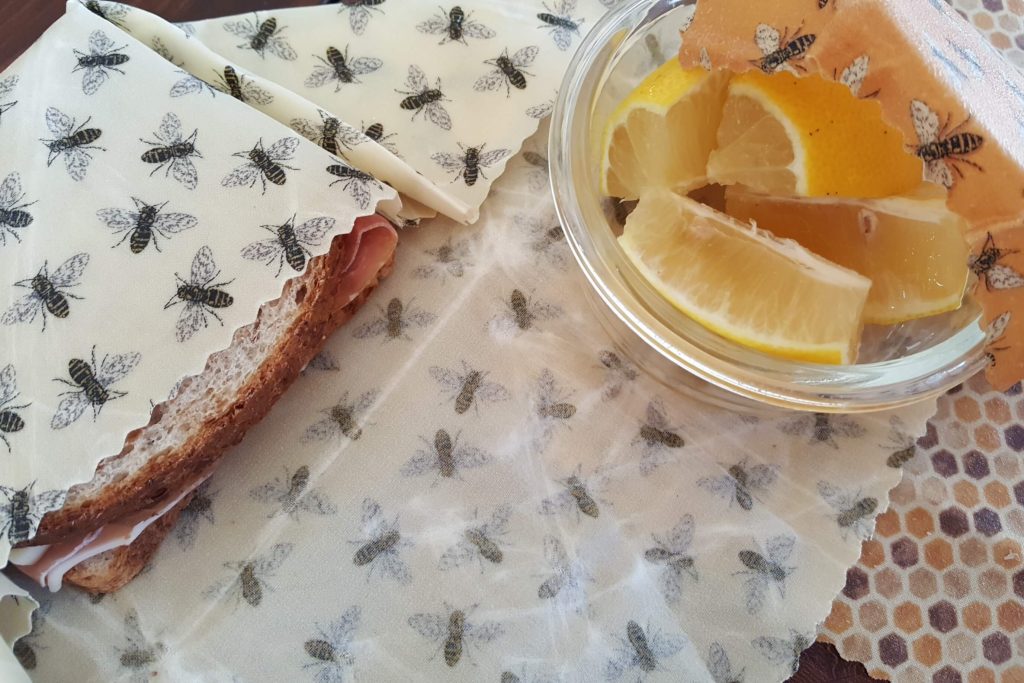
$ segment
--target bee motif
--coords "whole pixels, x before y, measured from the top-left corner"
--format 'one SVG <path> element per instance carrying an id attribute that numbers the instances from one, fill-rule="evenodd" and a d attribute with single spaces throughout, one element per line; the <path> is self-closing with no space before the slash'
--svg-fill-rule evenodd
<path id="1" fill-rule="evenodd" d="M 579 561 L 570 559 L 562 543 L 556 537 L 548 535 L 544 539 L 544 558 L 551 572 L 539 586 L 537 592 L 539 599 L 555 602 L 563 606 L 572 606 L 578 614 L 582 612 L 586 604 L 586 595 L 585 584 L 594 580 Z"/>
<path id="2" fill-rule="evenodd" d="M 823 413 L 806 414 L 784 423 L 780 427 L 781 431 L 791 436 L 809 436 L 808 445 L 828 444 L 832 449 L 839 449 L 835 437 L 849 438 L 854 439 L 863 437 L 866 433 L 865 428 L 853 419 L 844 415 L 831 415 Z"/>
<path id="3" fill-rule="evenodd" d="M 638 372 L 635 366 L 622 358 L 615 352 L 607 349 L 599 352 L 598 359 L 606 372 L 605 386 L 602 391 L 602 399 L 606 401 L 616 398 L 627 383 L 635 381 L 638 376 Z"/>
<path id="4" fill-rule="evenodd" d="M 469 249 L 467 240 L 460 240 L 455 242 L 449 237 L 445 242 L 436 248 L 424 250 L 425 253 L 433 257 L 433 262 L 428 264 L 419 266 L 413 270 L 413 277 L 422 279 L 439 276 L 443 283 L 447 275 L 458 278 L 462 277 L 465 273 L 466 268 L 474 264 L 469 260 Z"/>
<path id="5" fill-rule="evenodd" d="M 321 122 L 315 123 L 307 119 L 292 119 L 291 124 L 292 129 L 308 139 L 314 142 L 331 154 L 336 156 L 342 153 L 342 150 L 349 150 L 366 141 L 368 137 L 358 130 L 339 120 L 323 110 L 318 110 Z"/>
<path id="6" fill-rule="evenodd" d="M 212 252 L 208 246 L 203 246 L 197 252 L 192 262 L 189 281 L 184 280 L 179 274 L 175 273 L 177 283 L 176 292 L 164 306 L 165 310 L 180 304 L 185 304 L 176 322 L 176 340 L 184 343 L 202 328 L 206 328 L 209 324 L 207 314 L 212 315 L 222 326 L 224 322 L 216 310 L 229 307 L 234 303 L 232 295 L 222 289 L 234 280 L 214 282 L 221 274 L 215 263 Z"/>
<path id="7" fill-rule="evenodd" d="M 198 130 L 194 129 L 190 136 L 184 138 L 180 120 L 174 113 L 167 113 L 163 118 L 158 129 L 154 134 L 155 141 L 139 140 L 152 147 L 141 155 L 141 161 L 156 165 L 149 175 L 151 176 L 161 169 L 165 168 L 165 176 L 170 175 L 187 189 L 194 190 L 198 183 L 198 175 L 191 157 L 202 158 L 202 155 L 195 146 Z"/>
<path id="8" fill-rule="evenodd" d="M 554 421 L 565 421 L 571 419 L 576 413 L 576 406 L 568 401 L 571 394 L 564 392 L 557 384 L 553 374 L 549 369 L 543 369 L 537 380 L 538 389 L 536 401 L 537 415 L 542 421 L 545 434 L 542 438 L 546 438 Z"/>
<path id="9" fill-rule="evenodd" d="M 870 57 L 866 54 L 862 54 L 853 60 L 849 66 L 845 68 L 839 76 L 838 81 L 848 87 L 854 96 L 861 97 L 860 92 L 863 83 L 869 72 L 870 62 Z M 876 90 L 862 97 L 869 98 L 876 97 L 880 92 L 880 90 Z"/>
<path id="10" fill-rule="evenodd" d="M 529 185 L 532 190 L 539 191 L 545 189 L 548 183 L 548 159 L 542 154 L 532 150 L 525 150 L 522 155 L 523 160 L 531 167 L 528 178 Z"/>
<path id="11" fill-rule="evenodd" d="M 116 208 L 100 209 L 96 216 L 116 234 L 123 233 L 123 237 L 113 246 L 116 247 L 128 240 L 131 253 L 140 254 L 151 242 L 156 250 L 160 251 L 157 236 L 164 239 L 197 226 L 198 221 L 194 216 L 183 213 L 162 213 L 168 202 L 157 204 L 148 204 L 132 196 L 135 210 L 124 210 Z"/>
<path id="12" fill-rule="evenodd" d="M 126 614 L 124 623 L 126 647 L 119 650 L 120 654 L 119 661 L 122 667 L 134 670 L 138 670 L 151 667 L 158 661 L 165 651 L 164 643 L 158 642 L 152 645 L 142 633 L 139 623 L 138 614 L 134 608 Z"/>
<path id="13" fill-rule="evenodd" d="M 309 488 L 310 470 L 308 466 L 302 465 L 291 474 L 286 467 L 284 479 L 276 477 L 270 482 L 254 488 L 250 490 L 250 497 L 264 503 L 272 503 L 277 506 L 267 517 L 272 518 L 282 512 L 297 520 L 300 511 L 324 515 L 332 515 L 337 513 L 337 507 L 329 501 L 324 492 L 316 488 Z"/>
<path id="14" fill-rule="evenodd" d="M 806 70 L 800 63 L 816 40 L 816 36 L 812 34 L 803 35 L 799 29 L 790 37 L 788 30 L 781 35 L 777 29 L 766 24 L 759 24 L 756 29 L 754 41 L 762 53 L 762 59 L 750 61 L 765 73 L 770 74 L 785 70 L 793 72 Z"/>
<path id="15" fill-rule="evenodd" d="M 472 612 L 476 605 L 465 610 L 453 608 L 445 603 L 445 614 L 435 614 L 421 613 L 411 616 L 408 621 L 409 625 L 423 637 L 431 641 L 440 642 L 439 651 L 443 650 L 445 662 L 450 668 L 456 666 L 461 659 L 464 649 L 471 643 L 477 646 L 492 642 L 504 634 L 504 627 L 497 622 L 489 621 L 474 623 L 467 620 L 467 611 Z"/>
<path id="16" fill-rule="evenodd" d="M 699 580 L 694 558 L 689 552 L 694 536 L 694 517 L 688 513 L 663 537 L 651 534 L 655 545 L 645 550 L 644 557 L 648 562 L 664 566 L 659 578 L 659 587 L 667 603 L 676 604 L 680 600 L 683 574 L 689 575 L 694 581 Z"/>
<path id="17" fill-rule="evenodd" d="M 215 99 L 217 90 L 207 82 L 184 70 L 178 70 L 178 73 L 184 76 L 172 85 L 168 96 L 176 98 L 191 94 L 200 94 L 204 92 L 208 92 Z"/>
<path id="18" fill-rule="evenodd" d="M 986 356 L 989 362 L 990 367 L 995 366 L 997 362 L 996 353 L 1007 350 L 1008 346 L 997 347 L 993 345 L 1000 341 L 1005 335 L 1006 330 L 1012 318 L 1012 314 L 1009 310 L 994 318 L 987 326 L 985 341 L 986 347 Z"/>
<path id="19" fill-rule="evenodd" d="M 384 14 L 380 7 L 386 0 L 339 0 L 341 7 L 338 13 L 348 11 L 350 28 L 355 35 L 362 35 L 368 24 L 372 11 Z"/>
<path id="20" fill-rule="evenodd" d="M 299 138 L 295 137 L 280 138 L 268 148 L 264 149 L 262 138 L 248 151 L 236 152 L 232 156 L 246 159 L 245 163 L 237 167 L 221 180 L 221 185 L 225 187 L 234 187 L 246 185 L 252 188 L 258 180 L 262 183 L 262 193 L 265 194 L 268 181 L 275 185 L 284 186 L 287 178 L 285 169 L 299 170 L 283 163 L 291 160 L 299 144 Z"/>
<path id="21" fill-rule="evenodd" d="M 527 108 L 526 115 L 531 118 L 539 120 L 546 118 L 552 113 L 554 105 L 554 100 L 551 99 L 537 105 L 533 105 Z"/>
<path id="22" fill-rule="evenodd" d="M 891 416 L 890 424 L 889 440 L 887 444 L 882 444 L 879 448 L 896 449 L 888 457 L 886 463 L 890 468 L 897 469 L 912 459 L 916 455 L 917 449 L 916 440 L 908 434 L 902 421 L 898 416 Z"/>
<path id="23" fill-rule="evenodd" d="M 358 399 L 350 403 L 348 398 L 349 394 L 345 392 L 341 398 L 334 406 L 320 411 L 325 417 L 308 427 L 302 440 L 307 441 L 313 440 L 320 441 L 334 438 L 342 434 L 350 440 L 358 440 L 362 434 L 362 430 L 359 426 L 359 417 L 371 407 L 377 398 L 377 392 L 372 390 L 362 394 Z"/>
<path id="24" fill-rule="evenodd" d="M 492 71 L 479 78 L 474 85 L 474 90 L 479 92 L 496 90 L 504 84 L 505 88 L 509 98 L 512 86 L 520 91 L 527 87 L 527 76 L 534 76 L 525 69 L 532 64 L 539 52 L 539 48 L 535 46 L 529 46 L 521 49 L 509 56 L 507 47 L 497 58 L 485 60 L 485 64 L 494 67 Z"/>
<path id="25" fill-rule="evenodd" d="M 39 643 L 39 637 L 43 633 L 47 615 L 52 605 L 50 600 L 40 602 L 39 608 L 31 613 L 31 631 L 14 642 L 12 650 L 20 665 L 27 671 L 33 671 L 38 665 L 37 650 L 43 650 L 48 649 Z"/>
<path id="26" fill-rule="evenodd" d="M 307 367 L 303 372 L 307 370 L 312 370 L 326 372 L 336 372 L 340 371 L 341 367 L 334 355 L 328 350 L 324 349 L 311 359 Z"/>
<path id="27" fill-rule="evenodd" d="M 452 126 L 450 115 L 441 103 L 448 100 L 442 91 L 440 78 L 436 79 L 435 86 L 431 87 L 427 78 L 423 71 L 417 65 L 410 65 L 406 82 L 406 86 L 409 90 L 395 90 L 400 94 L 407 95 L 400 103 L 400 108 L 406 110 L 413 111 L 413 120 L 422 113 L 433 123 L 444 130 L 450 130 Z"/>
<path id="28" fill-rule="evenodd" d="M 534 328 L 537 321 L 555 319 L 564 313 L 558 306 L 534 300 L 517 288 L 512 290 L 509 298 L 502 301 L 505 310 L 493 318 L 490 323 L 492 332 L 501 336 L 507 336 L 524 332 Z"/>
<path id="29" fill-rule="evenodd" d="M 461 6 L 457 5 L 446 11 L 442 6 L 440 13 L 417 25 L 417 30 L 424 34 L 444 35 L 438 44 L 443 45 L 449 42 L 458 42 L 468 46 L 466 38 L 481 39 L 489 39 L 495 36 L 495 32 L 483 24 L 472 19 L 472 12 L 467 14 Z"/>
<path id="30" fill-rule="evenodd" d="M 392 139 L 396 137 L 396 133 L 385 133 L 384 125 L 378 122 L 370 124 L 363 129 L 363 134 L 368 138 L 383 147 L 394 155 L 401 157 L 397 148 Z"/>
<path id="31" fill-rule="evenodd" d="M 438 567 L 444 572 L 464 565 L 474 560 L 479 561 L 481 573 L 488 564 L 500 564 L 504 559 L 501 538 L 507 534 L 512 508 L 508 505 L 501 505 L 494 510 L 489 521 L 482 524 L 472 524 L 464 530 L 458 543 L 448 548 L 441 556 Z M 477 514 L 474 513 L 474 522 Z"/>
<path id="32" fill-rule="evenodd" d="M 32 290 L 31 292 L 14 303 L 0 319 L 0 323 L 7 325 L 22 323 L 33 323 L 38 313 L 42 315 L 43 328 L 45 332 L 48 313 L 59 319 L 67 318 L 70 313 L 69 299 L 81 300 L 82 298 L 71 293 L 67 290 L 78 285 L 90 258 L 87 253 L 78 253 L 65 261 L 50 275 L 46 261 L 35 276 L 15 282 L 14 286 Z"/>
<path id="33" fill-rule="evenodd" d="M 326 628 L 316 626 L 316 636 L 304 642 L 304 651 L 312 661 L 303 665 L 303 669 L 316 669 L 315 680 L 321 683 L 344 683 L 346 671 L 354 665 L 355 659 L 351 652 L 353 641 L 361 619 L 361 610 L 354 606 L 346 609 L 339 618 L 329 623 Z"/>
<path id="34" fill-rule="evenodd" d="M 6 497 L 6 502 L 0 506 L 0 536 L 6 534 L 10 545 L 21 543 L 34 536 L 39 524 L 46 513 L 62 507 L 66 496 L 66 490 L 54 490 L 33 494 L 32 491 L 35 481 L 20 489 L 0 485 L 0 492 Z"/>
<path id="35" fill-rule="evenodd" d="M 74 181 L 81 181 L 85 179 L 92 156 L 89 150 L 107 151 L 104 147 L 92 144 L 103 135 L 100 128 L 85 128 L 92 117 L 87 118 L 81 125 L 75 126 L 76 120 L 64 114 L 54 107 L 47 107 L 45 114 L 46 125 L 55 138 L 40 140 L 48 149 L 47 167 L 51 166 L 58 156 L 63 156 L 67 173 Z"/>
<path id="36" fill-rule="evenodd" d="M 980 252 L 976 255 L 972 254 L 969 258 L 969 266 L 972 272 L 985 284 L 987 291 L 1012 289 L 1024 286 L 1024 276 L 1010 266 L 998 262 L 1005 256 L 1017 253 L 1017 250 L 999 249 L 996 245 L 992 234 L 987 232 L 987 236 Z"/>
<path id="37" fill-rule="evenodd" d="M 151 46 L 153 51 L 175 66 L 182 66 L 184 62 L 177 61 L 175 57 L 162 39 L 158 37 L 154 37 L 151 42 Z"/>
<path id="38" fill-rule="evenodd" d="M 271 104 L 274 99 L 273 95 L 258 85 L 244 74 L 239 74 L 233 66 L 227 65 L 220 71 L 215 71 L 216 81 L 213 87 L 222 92 L 230 95 L 234 98 L 244 103 L 262 106 Z"/>
<path id="39" fill-rule="evenodd" d="M 209 479 L 194 490 L 190 500 L 181 511 L 175 531 L 175 535 L 182 549 L 187 550 L 192 548 L 196 540 L 198 528 L 202 520 L 206 520 L 209 524 L 215 524 L 215 519 L 213 511 L 213 500 L 218 492 L 211 492 Z"/>
<path id="40" fill-rule="evenodd" d="M 840 530 L 841 536 L 845 541 L 848 532 L 853 531 L 856 536 L 863 539 L 869 536 L 871 531 L 872 516 L 878 508 L 878 500 L 873 497 L 861 497 L 859 492 L 853 493 L 841 489 L 825 481 L 818 481 L 817 486 L 818 492 L 825 501 L 836 513 L 834 518 Z"/>
<path id="41" fill-rule="evenodd" d="M 381 316 L 356 328 L 353 334 L 355 338 L 363 339 L 371 337 L 383 336 L 383 343 L 398 339 L 411 340 L 407 332 L 415 327 L 420 328 L 425 327 L 433 323 L 437 319 L 434 314 L 424 311 L 412 305 L 412 300 L 405 306 L 399 298 L 392 298 L 388 303 L 386 308 L 380 308 Z"/>
<path id="42" fill-rule="evenodd" d="M 948 189 L 953 187 L 955 180 L 954 173 L 961 178 L 964 176 L 959 164 L 965 164 L 983 172 L 983 168 L 966 157 L 981 148 L 984 142 L 983 135 L 961 131 L 970 121 L 970 116 L 955 128 L 949 129 L 949 117 L 940 127 L 939 116 L 921 100 L 912 100 L 911 105 L 911 117 L 920 144 L 913 147 L 913 152 L 925 163 L 925 179 L 944 186 Z"/>
<path id="43" fill-rule="evenodd" d="M 355 199 L 358 206 L 363 209 L 369 208 L 371 197 L 371 187 L 382 188 L 381 184 L 372 175 L 345 164 L 335 164 L 327 167 L 325 171 L 338 178 L 328 185 L 331 186 L 340 183 L 343 189 Z"/>
<path id="44" fill-rule="evenodd" d="M 280 276 L 285 261 L 297 274 L 305 269 L 308 258 L 313 258 L 309 247 L 318 248 L 326 235 L 335 226 L 335 219 L 326 216 L 314 217 L 296 226 L 295 221 L 296 217 L 295 214 L 284 223 L 279 225 L 265 225 L 259 226 L 275 237 L 253 242 L 242 249 L 241 254 L 244 259 L 262 262 L 270 267 L 277 261 L 277 270 L 275 277 Z"/>
<path id="45" fill-rule="evenodd" d="M 232 575 L 214 584 L 204 591 L 204 596 L 208 599 L 232 594 L 237 604 L 242 601 L 255 608 L 260 606 L 267 592 L 273 592 L 273 588 L 267 580 L 272 578 L 293 550 L 293 543 L 279 543 L 273 545 L 267 554 L 255 556 L 248 560 L 227 562 L 223 564 L 224 568 L 232 571 Z"/>
<path id="46" fill-rule="evenodd" d="M 510 400 L 511 395 L 505 387 L 497 383 L 485 380 L 488 373 L 476 370 L 463 361 L 462 366 L 462 373 L 451 369 L 433 366 L 429 369 L 430 374 L 442 387 L 442 391 L 450 396 L 454 397 L 454 407 L 456 414 L 465 414 L 473 404 L 479 406 L 479 402 L 494 402 Z"/>
<path id="47" fill-rule="evenodd" d="M 576 9 L 577 0 L 553 0 L 553 7 L 546 2 L 542 3 L 545 11 L 537 14 L 537 18 L 543 23 L 538 27 L 547 29 L 555 44 L 560 50 L 565 51 L 569 49 L 575 36 L 580 36 L 579 26 L 584 22 L 584 18 L 572 17 L 571 13 Z"/>
<path id="48" fill-rule="evenodd" d="M 720 497 L 728 498 L 730 507 L 734 501 L 744 510 L 752 510 L 755 500 L 760 500 L 757 495 L 760 491 L 766 491 L 775 482 L 777 475 L 777 468 L 773 466 L 762 464 L 750 466 L 745 459 L 726 468 L 726 474 L 718 477 L 704 477 L 698 480 L 699 486 Z"/>
<path id="49" fill-rule="evenodd" d="M 483 169 L 499 162 L 511 154 L 510 150 L 504 148 L 486 151 L 486 143 L 478 146 L 466 147 L 459 142 L 460 154 L 441 152 L 432 154 L 431 159 L 445 170 L 454 174 L 452 183 L 461 178 L 467 186 L 474 186 L 480 177 L 487 179 Z"/>
<path id="50" fill-rule="evenodd" d="M 703 68 L 707 71 L 711 71 L 713 67 L 711 60 L 710 55 L 706 47 L 702 47 L 699 54 L 699 62 L 702 68 Z"/>
<path id="51" fill-rule="evenodd" d="M 117 46 L 101 31 L 92 31 L 89 37 L 89 54 L 77 50 L 73 50 L 77 63 L 72 72 L 85 69 L 82 82 L 82 89 L 85 95 L 93 95 L 109 77 L 110 72 L 116 72 L 124 75 L 124 71 L 118 67 L 129 61 L 129 56 L 121 52 L 127 45 Z"/>
<path id="52" fill-rule="evenodd" d="M 454 438 L 445 429 L 438 429 L 435 434 L 432 442 L 420 437 L 427 449 L 420 449 L 401 469 L 403 476 L 419 476 L 435 470 L 440 477 L 448 479 L 458 476 L 461 469 L 480 467 L 490 462 L 491 456 L 480 449 L 468 446 L 460 446 L 458 433 Z"/>
<path id="53" fill-rule="evenodd" d="M 343 52 L 332 46 L 326 48 L 326 59 L 317 55 L 313 56 L 321 62 L 315 66 L 312 73 L 305 81 L 306 87 L 317 88 L 333 81 L 335 86 L 335 92 L 340 92 L 342 84 L 357 84 L 361 82 L 357 76 L 370 74 L 384 66 L 381 59 L 370 57 L 361 57 L 355 58 L 349 56 L 349 49 L 347 45 Z"/>
<path id="54" fill-rule="evenodd" d="M 123 19 L 127 16 L 129 8 L 123 4 L 111 2 L 101 2 L 97 0 L 80 0 L 82 5 L 91 12 L 97 16 L 119 27 L 121 30 L 130 31 L 123 23 Z"/>
<path id="55" fill-rule="evenodd" d="M 353 565 L 358 566 L 370 566 L 366 581 L 371 578 L 375 569 L 379 569 L 382 579 L 390 579 L 402 584 L 408 584 L 412 580 L 408 567 L 399 555 L 402 549 L 412 545 L 410 541 L 401 537 L 397 515 L 392 521 L 386 519 L 378 503 L 368 497 L 362 503 L 362 528 L 363 538 L 348 542 L 358 547 L 353 557 Z"/>
<path id="56" fill-rule="evenodd" d="M 4 102 L 3 99 L 9 97 L 18 83 L 19 77 L 16 75 L 10 75 L 0 80 L 0 121 L 2 121 L 3 114 L 13 108 L 17 103 L 17 101 Z"/>
<path id="57" fill-rule="evenodd" d="M 582 465 L 577 465 L 572 474 L 559 482 L 563 490 L 541 501 L 540 510 L 541 514 L 548 515 L 563 514 L 575 510 L 578 518 L 580 513 L 592 518 L 598 518 L 600 514 L 600 509 L 597 502 L 598 492 L 603 489 L 607 481 L 607 476 L 597 475 L 585 480 L 581 475 Z M 604 504 L 609 503 L 601 499 Z"/>
<path id="58" fill-rule="evenodd" d="M 267 52 L 281 59 L 288 61 L 293 61 L 297 59 L 297 54 L 284 37 L 281 35 L 286 27 L 278 27 L 276 18 L 272 16 L 261 22 L 257 13 L 254 12 L 252 19 L 246 19 L 239 21 L 225 22 L 224 30 L 245 40 L 236 48 L 254 51 L 261 59 L 265 58 Z"/>
<path id="59" fill-rule="evenodd" d="M 764 555 L 759 547 L 755 550 L 744 549 L 739 552 L 738 557 L 744 569 L 735 573 L 747 576 L 744 582 L 746 594 L 746 609 L 751 614 L 758 612 L 763 606 L 770 585 L 774 585 L 777 589 L 780 597 L 785 597 L 785 580 L 796 568 L 783 565 L 793 552 L 795 537 L 778 535 L 767 539 Z"/>
<path id="60" fill-rule="evenodd" d="M 636 621 L 630 620 L 626 626 L 626 639 L 620 638 L 620 646 L 615 656 L 606 663 L 605 670 L 606 681 L 615 681 L 634 669 L 639 669 L 637 680 L 642 680 L 646 675 L 658 670 L 663 670 L 662 660 L 671 658 L 685 647 L 686 639 L 682 636 L 663 633 L 649 627 L 645 630 Z"/>
<path id="61" fill-rule="evenodd" d="M 19 396 L 16 383 L 16 373 L 13 365 L 9 364 L 0 371 L 0 440 L 7 446 L 8 452 L 11 452 L 11 446 L 6 436 L 21 431 L 25 425 L 24 419 L 19 415 L 18 411 L 28 408 L 31 404 L 11 405 Z"/>
<path id="62" fill-rule="evenodd" d="M 708 670 L 712 677 L 714 683 L 743 683 L 743 679 L 744 669 L 738 672 L 734 672 L 728 655 L 720 643 L 714 641 L 709 648 L 709 653 L 707 663 Z"/>
<path id="63" fill-rule="evenodd" d="M 647 476 L 663 463 L 667 462 L 666 450 L 682 448 L 685 444 L 683 437 L 678 434 L 677 429 L 669 424 L 664 410 L 664 406 L 660 399 L 655 399 L 648 403 L 645 420 L 641 425 L 639 432 L 633 440 L 633 445 L 642 444 L 642 453 L 639 467 L 642 475 Z"/>
<path id="64" fill-rule="evenodd" d="M 788 671 L 790 676 L 796 674 L 798 669 L 802 652 L 808 648 L 812 643 L 811 639 L 804 635 L 791 630 L 789 639 L 773 637 L 757 637 L 752 642 L 752 646 L 768 660 L 783 667 Z"/>
<path id="65" fill-rule="evenodd" d="M 91 351 L 91 362 L 76 358 L 71 359 L 68 364 L 68 371 L 71 381 L 58 378 L 54 380 L 73 388 L 60 394 L 62 398 L 51 421 L 51 428 L 56 430 L 65 428 L 79 419 L 87 407 L 92 407 L 94 420 L 98 417 L 104 405 L 108 402 L 126 396 L 127 392 L 112 389 L 111 385 L 122 379 L 132 371 L 141 359 L 141 353 L 116 354 L 112 356 L 105 354 L 101 363 L 96 363 L 95 345 Z"/>

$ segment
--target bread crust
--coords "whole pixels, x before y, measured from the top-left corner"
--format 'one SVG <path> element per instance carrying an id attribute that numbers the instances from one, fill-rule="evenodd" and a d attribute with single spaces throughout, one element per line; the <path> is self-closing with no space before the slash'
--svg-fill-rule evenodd
<path id="1" fill-rule="evenodd" d="M 264 309 L 287 297 L 302 297 L 299 311 L 283 334 L 279 334 L 270 353 L 250 376 L 234 401 L 201 424 L 193 425 L 183 445 L 153 458 L 135 472 L 104 485 L 101 496 L 89 498 L 78 504 L 69 504 L 44 516 L 36 535 L 27 545 L 51 544 L 74 534 L 87 533 L 108 523 L 159 503 L 182 489 L 221 457 L 227 449 L 241 441 L 247 430 L 265 416 L 279 397 L 320 350 L 330 334 L 352 317 L 383 278 L 391 273 L 394 252 L 354 300 L 342 302 L 343 273 L 352 255 L 352 247 L 342 234 L 333 240 L 330 251 L 311 260 L 305 273 L 285 283 L 281 299 L 264 304 L 255 323 L 237 330 L 235 335 L 252 334 L 259 324 Z M 97 474 L 101 473 L 106 465 L 129 452 L 143 429 L 128 434 L 121 454 L 98 463 Z M 151 424 L 160 419 L 162 404 L 154 410 Z"/>

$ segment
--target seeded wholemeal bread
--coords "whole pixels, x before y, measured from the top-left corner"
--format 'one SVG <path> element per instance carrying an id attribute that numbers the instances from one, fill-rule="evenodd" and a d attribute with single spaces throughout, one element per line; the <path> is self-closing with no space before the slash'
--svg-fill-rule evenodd
<path id="1" fill-rule="evenodd" d="M 260 420 L 318 351 L 332 331 L 351 318 L 381 280 L 390 273 L 397 234 L 379 216 L 360 219 L 380 221 L 382 227 L 363 231 L 361 237 L 345 234 L 334 239 L 329 253 L 311 260 L 305 273 L 286 283 L 280 298 L 262 305 L 255 323 L 236 330 L 231 346 L 210 356 L 203 372 L 181 383 L 175 395 L 155 408 L 149 425 L 127 435 L 122 453 L 99 462 L 94 479 L 71 488 L 63 507 L 45 515 L 31 545 L 51 544 L 73 535 L 88 532 L 132 513 L 158 504 L 179 492 L 217 461 L 227 448 L 239 442 L 248 428 Z M 81 578 L 89 591 L 108 592 L 128 582 L 144 565 L 170 527 L 161 523 L 161 531 L 147 531 L 131 546 L 110 551 L 80 565 L 66 576 L 69 582 Z M 351 278 L 346 279 L 346 266 L 354 260 L 357 248 L 380 259 L 361 287 L 354 290 Z"/>

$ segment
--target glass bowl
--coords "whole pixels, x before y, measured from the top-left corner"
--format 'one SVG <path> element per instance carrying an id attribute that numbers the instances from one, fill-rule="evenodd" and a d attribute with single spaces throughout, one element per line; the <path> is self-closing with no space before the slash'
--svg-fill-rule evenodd
<path id="1" fill-rule="evenodd" d="M 605 15 L 586 37 L 569 66 L 553 110 L 549 148 L 552 187 L 557 213 L 573 252 L 596 296 L 590 297 L 609 331 L 632 360 L 667 384 L 679 386 L 676 366 L 718 387 L 763 404 L 821 412 L 866 412 L 896 407 L 939 395 L 984 368 L 987 362 L 979 307 L 965 294 L 964 305 L 955 312 L 892 326 L 867 326 L 862 339 L 858 364 L 826 365 L 781 359 L 744 347 L 711 332 L 672 306 L 645 281 L 618 245 L 621 224 L 614 203 L 599 193 L 601 132 L 612 110 L 645 76 L 679 51 L 679 29 L 694 9 L 692 0 L 632 0 Z"/>

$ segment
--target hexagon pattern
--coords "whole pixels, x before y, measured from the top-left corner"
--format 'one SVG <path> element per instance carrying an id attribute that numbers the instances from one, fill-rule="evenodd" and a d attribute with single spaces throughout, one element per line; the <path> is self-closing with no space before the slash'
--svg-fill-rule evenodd
<path id="1" fill-rule="evenodd" d="M 1024 683 L 1024 394 L 1017 389 L 1004 394 L 992 391 L 979 377 L 939 400 L 939 411 L 917 443 L 918 455 L 905 465 L 903 482 L 891 493 L 890 508 L 879 517 L 875 537 L 864 543 L 861 561 L 847 573 L 847 582 L 823 628 L 822 635 L 836 643 L 842 656 L 864 662 L 872 677 L 919 683 Z M 1016 14 L 1017 26 L 1024 24 L 1024 0 L 953 0 L 968 16 Z M 1024 29 L 1020 29 L 1021 59 L 1024 64 Z"/>

